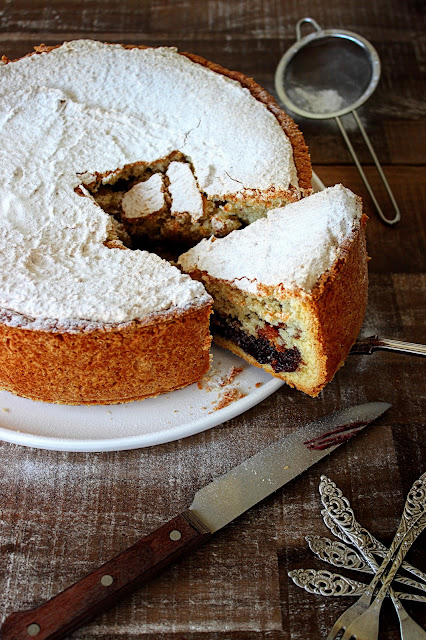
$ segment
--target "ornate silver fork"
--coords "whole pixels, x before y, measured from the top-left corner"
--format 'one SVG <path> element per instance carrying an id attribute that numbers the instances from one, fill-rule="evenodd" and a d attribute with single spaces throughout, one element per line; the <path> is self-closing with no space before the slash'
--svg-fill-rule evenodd
<path id="1" fill-rule="evenodd" d="M 426 479 L 426 474 L 423 474 L 420 479 L 416 481 L 408 494 L 400 524 L 392 545 L 386 554 L 380 573 L 376 560 L 368 547 L 371 542 L 370 537 L 365 535 L 365 530 L 358 524 L 348 501 L 334 483 L 324 476 L 321 477 L 320 489 L 321 499 L 326 512 L 349 540 L 359 550 L 376 573 L 368 591 L 353 605 L 339 617 L 326 640 L 334 640 L 339 633 L 347 629 L 351 623 L 367 609 L 371 602 L 374 590 L 405 534 L 410 530 L 425 511 Z M 419 632 L 423 632 L 419 626 L 410 618 L 393 591 L 389 591 L 399 619 L 401 634 L 404 640 L 408 640 L 411 629 L 416 627 Z"/>
<path id="2" fill-rule="evenodd" d="M 363 541 L 362 545 L 365 551 L 364 558 L 366 553 L 384 558 L 389 550 L 367 530 L 362 527 L 356 520 L 353 514 L 353 522 Z M 345 533 L 344 529 L 337 525 L 325 508 L 321 513 L 323 517 L 324 522 L 331 532 L 338 538 L 347 543 L 353 544 Z M 426 574 L 409 563 L 404 560 L 402 564 L 402 568 L 414 575 L 426 583 Z M 340 491 L 342 498 L 349 507 L 349 502 Z M 321 480 L 331 482 L 326 476 L 322 476 Z"/>
<path id="3" fill-rule="evenodd" d="M 305 538 L 312 552 L 322 560 L 337 567 L 373 574 L 375 573 L 372 567 L 361 556 L 360 552 L 356 551 L 342 542 L 315 535 L 307 535 Z M 397 574 L 394 579 L 395 582 L 426 592 L 426 584 L 421 583 L 401 575 Z M 419 601 L 426 601 L 426 596 L 421 596 Z M 402 594 L 403 599 L 412 599 L 404 597 L 410 594 Z M 343 540 L 344 535 L 339 529 L 340 536 Z M 401 599 L 401 593 L 397 596 Z"/>
<path id="4" fill-rule="evenodd" d="M 426 526 L 426 518 L 424 514 L 419 520 L 419 526 L 411 528 L 405 535 L 402 542 L 399 546 L 396 556 L 391 568 L 383 581 L 383 583 L 377 595 L 370 606 L 348 626 L 341 640 L 349 640 L 353 638 L 356 640 L 377 640 L 379 632 L 379 620 L 382 603 L 389 589 L 395 575 L 402 562 L 403 558 L 416 538 Z M 426 638 L 426 633 L 406 614 L 403 619 L 404 629 L 401 633 L 402 637 L 406 639 L 415 640 L 422 638 Z M 388 566 L 383 563 L 370 585 L 368 590 L 365 595 L 361 596 L 359 602 L 363 599 L 371 601 L 371 596 L 369 595 L 374 589 L 385 570 L 383 566 Z M 397 536 L 397 544 L 399 544 L 400 536 Z"/>
<path id="5" fill-rule="evenodd" d="M 310 593 L 327 597 L 332 596 L 361 596 L 366 592 L 368 585 L 360 581 L 348 578 L 339 574 L 333 573 L 327 570 L 309 569 L 297 569 L 289 571 L 288 574 L 296 585 L 304 589 Z M 400 592 L 394 592 L 398 598 L 417 602 L 426 603 L 426 595 L 411 594 Z"/>

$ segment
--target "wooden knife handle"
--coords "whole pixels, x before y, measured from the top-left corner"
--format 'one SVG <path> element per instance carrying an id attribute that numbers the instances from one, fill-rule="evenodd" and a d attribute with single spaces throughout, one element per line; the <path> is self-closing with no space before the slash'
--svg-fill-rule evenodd
<path id="1" fill-rule="evenodd" d="M 27 611 L 12 613 L 4 622 L 1 628 L 1 640 L 28 640 L 32 638 L 39 640 L 57 640 L 65 637 L 100 612 L 114 605 L 121 597 L 135 589 L 143 582 L 150 578 L 167 565 L 208 539 L 211 534 L 194 517 L 187 511 L 171 520 L 107 562 L 99 568 L 37 608 Z"/>

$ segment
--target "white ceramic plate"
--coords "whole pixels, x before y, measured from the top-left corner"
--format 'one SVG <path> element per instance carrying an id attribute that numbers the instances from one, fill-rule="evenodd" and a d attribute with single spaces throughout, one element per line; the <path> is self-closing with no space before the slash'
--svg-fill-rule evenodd
<path id="1" fill-rule="evenodd" d="M 284 383 L 263 371 L 251 366 L 230 352 L 213 345 L 212 349 L 213 359 L 212 366 L 201 389 L 197 384 L 155 398 L 118 405 L 96 406 L 69 406 L 41 403 L 17 397 L 5 391 L 0 393 L 0 439 L 28 446 L 56 450 L 79 451 L 111 451 L 138 448 L 168 442 L 195 434 L 222 423 L 249 409 L 277 390 Z M 241 398 L 230 402 L 222 408 L 216 408 L 226 401 L 226 393 L 245 394 Z M 233 366 L 242 369 L 231 382 L 222 386 Z"/>
<path id="2" fill-rule="evenodd" d="M 262 370 L 251 366 L 230 352 L 213 345 L 212 349 L 213 361 L 210 371 L 201 385 L 195 384 L 180 390 L 154 398 L 120 405 L 100 406 L 64 406 L 36 402 L 18 397 L 4 391 L 0 393 L 0 439 L 9 442 L 43 449 L 73 451 L 116 451 L 151 446 L 183 438 L 211 428 L 242 413 L 260 402 L 280 388 L 283 382 L 270 376 Z M 232 381 L 226 383 L 227 376 L 233 367 L 242 368 Z M 317 192 L 325 187 L 314 173 L 313 186 Z M 231 393 L 242 396 L 238 399 L 232 400 L 227 404 L 227 395 Z"/>

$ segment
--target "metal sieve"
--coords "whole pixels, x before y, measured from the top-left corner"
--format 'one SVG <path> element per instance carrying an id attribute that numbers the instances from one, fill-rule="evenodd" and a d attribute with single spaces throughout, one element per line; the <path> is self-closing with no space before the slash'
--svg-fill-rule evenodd
<path id="1" fill-rule="evenodd" d="M 300 20 L 296 26 L 297 41 L 283 56 L 278 65 L 275 75 L 275 85 L 278 96 L 289 109 L 298 115 L 312 119 L 335 119 L 348 148 L 381 219 L 390 226 L 397 223 L 401 217 L 398 206 L 371 143 L 356 111 L 373 93 L 379 81 L 381 68 L 378 54 L 372 45 L 362 37 L 350 31 L 333 29 L 323 30 L 314 19 L 308 17 Z M 351 112 L 370 153 L 395 210 L 394 219 L 388 219 L 384 214 L 373 192 L 346 131 L 340 118 Z M 310 23 L 316 30 L 305 37 L 301 37 L 301 28 L 304 23 Z"/>

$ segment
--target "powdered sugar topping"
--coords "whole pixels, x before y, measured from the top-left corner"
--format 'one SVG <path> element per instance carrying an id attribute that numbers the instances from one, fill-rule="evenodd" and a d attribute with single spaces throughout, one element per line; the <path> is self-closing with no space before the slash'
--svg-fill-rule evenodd
<path id="1" fill-rule="evenodd" d="M 167 176 L 170 182 L 169 186 L 169 190 L 171 198 L 171 211 L 172 215 L 184 213 L 190 213 L 191 219 L 195 222 L 203 217 L 203 202 L 193 174 L 189 165 L 181 162 L 171 162 L 167 170 Z"/>
<path id="2" fill-rule="evenodd" d="M 296 103 L 298 106 L 315 114 L 326 114 L 338 111 L 345 107 L 346 105 L 345 99 L 334 89 L 329 89 L 317 90 L 311 87 L 305 87 L 300 85 L 293 88 L 293 92 L 296 98 L 297 98 Z"/>
<path id="3" fill-rule="evenodd" d="M 79 39 L 49 52 L 31 56 L 0 67 L 0 174 L 2 186 L 0 252 L 2 263 L 11 267 L 0 272 L 0 307 L 35 318 L 72 319 L 105 322 L 124 322 L 153 313 L 205 302 L 207 298 L 203 288 L 160 259 L 143 252 L 107 248 L 104 244 L 111 227 L 110 220 L 87 193 L 83 197 L 75 192 L 85 175 L 110 171 L 138 161 L 152 162 L 178 149 L 191 160 L 200 188 L 208 195 L 235 193 L 245 188 L 260 189 L 298 187 L 290 142 L 273 115 L 237 82 L 191 61 L 170 48 L 148 49 L 127 48 Z"/>
<path id="4" fill-rule="evenodd" d="M 125 217 L 130 220 L 148 216 L 161 210 L 165 205 L 165 198 L 163 190 L 163 177 L 161 173 L 153 174 L 147 181 L 138 183 L 125 194 L 122 201 L 122 207 Z"/>
<path id="5" fill-rule="evenodd" d="M 229 234 L 226 238 L 203 240 L 195 247 L 180 257 L 179 261 L 185 271 L 189 272 L 196 268 L 214 277 L 230 281 L 237 287 L 245 291 L 257 293 L 260 285 L 273 286 L 281 285 L 286 289 L 302 289 L 309 294 L 323 273 L 330 269 L 340 254 L 341 246 L 359 223 L 362 213 L 361 199 L 341 185 L 336 185 L 293 204 L 269 212 L 266 218 L 260 219 L 244 229 Z"/>

